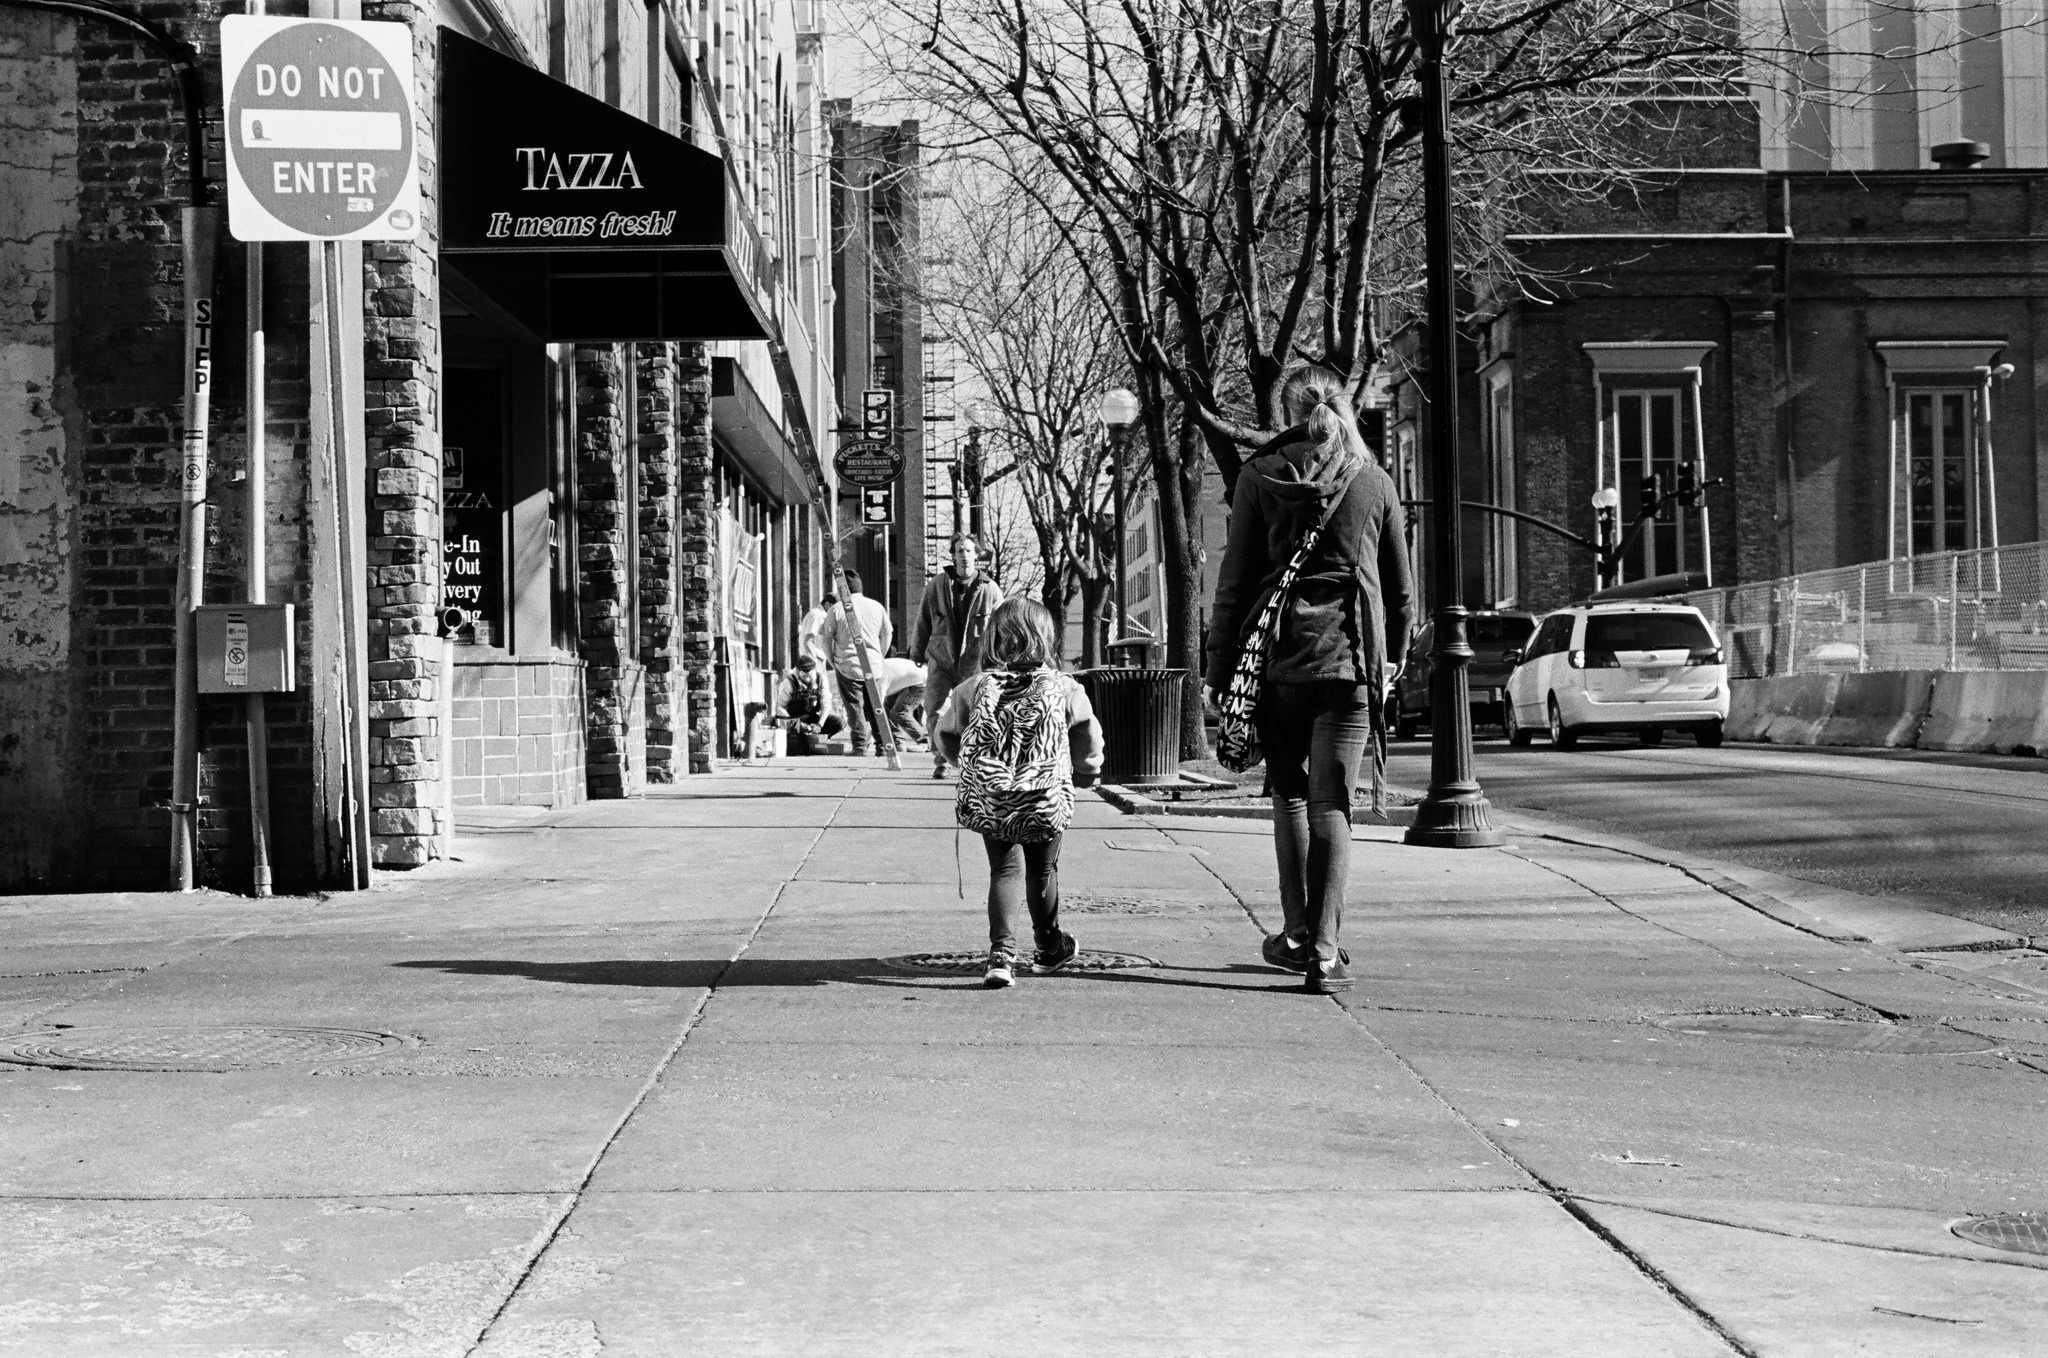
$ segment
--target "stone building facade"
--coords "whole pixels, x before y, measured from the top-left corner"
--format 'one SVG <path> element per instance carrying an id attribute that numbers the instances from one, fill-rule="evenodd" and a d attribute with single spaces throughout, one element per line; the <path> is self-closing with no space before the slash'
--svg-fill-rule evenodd
<path id="1" fill-rule="evenodd" d="M 273 868 L 279 890 L 351 885 L 361 864 L 407 868 L 447 853 L 457 803 L 567 804 L 714 769 L 789 646 L 782 636 L 819 591 L 834 408 L 822 99 L 824 51 L 815 3 L 620 6 L 531 0 L 315 0 L 315 17 L 401 22 L 411 30 L 424 223 L 413 241 L 247 246 L 219 232 L 205 599 L 245 601 L 255 578 L 243 547 L 253 471 L 267 490 L 266 592 L 297 607 L 298 686 L 267 698 Z M 0 837 L 0 888 L 159 886 L 170 832 L 179 434 L 183 336 L 180 207 L 194 191 L 220 200 L 219 3 L 166 0 L 139 9 L 201 55 L 211 151 L 192 166 L 171 68 L 144 40 L 92 20 L 0 9 L 0 155 L 10 166 L 0 238 Z M 660 317 L 600 312 L 577 321 L 523 310 L 518 257 L 458 253 L 442 154 L 453 138 L 490 133 L 491 103 L 462 97 L 443 68 L 450 51 L 518 67 L 569 121 L 615 135 L 628 118 L 721 209 L 703 242 L 730 273 L 705 286 L 667 282 L 645 254 L 615 259 L 669 289 Z M 242 699 L 200 701 L 199 880 L 236 889 L 247 884 L 252 842 Z M 244 278 L 254 250 L 264 257 L 265 426 L 253 440 L 245 412 Z M 308 326 L 322 311 L 321 259 L 336 262 L 345 405 L 323 401 Z M 363 654 L 349 672 L 328 622 L 350 610 Z M 351 760 L 368 804 L 354 841 L 342 811 Z M 344 495 L 323 492 L 322 459 L 335 460 Z M 731 398 L 713 392 L 720 367 L 736 375 Z M 359 575 L 334 576 L 337 540 Z"/>

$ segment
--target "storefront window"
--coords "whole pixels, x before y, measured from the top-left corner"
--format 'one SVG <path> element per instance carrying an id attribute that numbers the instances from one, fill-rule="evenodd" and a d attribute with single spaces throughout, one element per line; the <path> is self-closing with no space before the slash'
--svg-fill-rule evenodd
<path id="1" fill-rule="evenodd" d="M 506 549 L 507 480 L 503 373 L 498 368 L 450 368 L 444 382 L 442 495 L 444 514 L 442 604 L 451 635 L 459 642 L 500 648 L 508 644 L 506 612 L 508 559 Z"/>

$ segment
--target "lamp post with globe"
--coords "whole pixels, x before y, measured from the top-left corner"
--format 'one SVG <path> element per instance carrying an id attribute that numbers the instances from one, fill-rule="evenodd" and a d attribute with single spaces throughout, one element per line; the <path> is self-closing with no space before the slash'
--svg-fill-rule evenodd
<path id="1" fill-rule="evenodd" d="M 1104 393 L 1098 404 L 1098 413 L 1108 430 L 1112 458 L 1114 533 L 1114 596 L 1118 628 L 1127 631 L 1126 596 L 1126 524 L 1124 446 L 1129 427 L 1139 418 L 1141 407 L 1137 396 L 1127 389 L 1117 388 Z"/>

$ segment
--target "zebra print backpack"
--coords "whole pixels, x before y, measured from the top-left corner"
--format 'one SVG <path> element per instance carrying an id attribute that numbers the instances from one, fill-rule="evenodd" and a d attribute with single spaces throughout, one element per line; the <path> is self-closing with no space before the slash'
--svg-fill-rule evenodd
<path id="1" fill-rule="evenodd" d="M 1072 819 L 1073 807 L 1065 676 L 1048 668 L 1026 672 L 988 671 L 962 734 L 956 816 L 960 826 L 995 839 L 1013 843 L 1045 842 L 1060 836 Z"/>

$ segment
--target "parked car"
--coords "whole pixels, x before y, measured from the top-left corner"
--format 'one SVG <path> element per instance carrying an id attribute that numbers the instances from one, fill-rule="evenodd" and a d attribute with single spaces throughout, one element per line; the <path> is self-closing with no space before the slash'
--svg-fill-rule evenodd
<path id="1" fill-rule="evenodd" d="M 1720 746 L 1729 705 L 1727 666 L 1719 641 L 1700 611 L 1687 606 L 1644 601 L 1569 607 L 1546 616 L 1515 665 L 1507 684 L 1505 718 L 1512 745 L 1528 745 L 1537 730 L 1548 729 L 1554 748 L 1571 750 L 1583 734 L 1634 732 L 1644 744 L 1658 744 L 1669 730 L 1690 731 L 1701 746 Z"/>
<path id="2" fill-rule="evenodd" d="M 1468 615 L 1467 640 L 1475 655 L 1467 668 L 1469 700 L 1475 724 L 1500 722 L 1501 697 L 1511 669 L 1505 658 L 1509 652 L 1524 649 L 1537 625 L 1537 616 L 1530 612 L 1481 610 Z M 1409 659 L 1391 698 L 1387 724 L 1402 738 L 1413 737 L 1418 726 L 1430 721 L 1433 635 L 1433 624 L 1427 622 L 1418 629 L 1408 649 Z"/>

